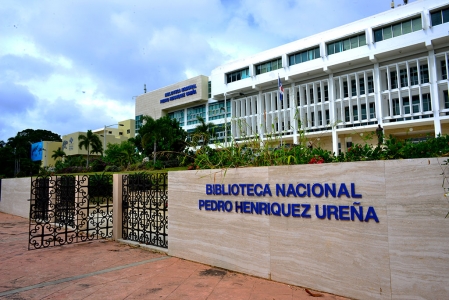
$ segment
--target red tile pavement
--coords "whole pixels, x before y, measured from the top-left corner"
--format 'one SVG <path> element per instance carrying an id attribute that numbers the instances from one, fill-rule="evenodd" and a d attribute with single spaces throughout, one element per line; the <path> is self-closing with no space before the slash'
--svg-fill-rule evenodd
<path id="1" fill-rule="evenodd" d="M 302 288 L 220 269 L 146 250 L 107 240 L 101 240 L 30 251 L 27 250 L 28 234 L 28 220 L 23 218 L 6 214 L 0 212 L 0 299 L 7 299 L 206 299 L 210 300 L 227 299 L 265 299 L 270 300 L 293 299 L 315 299 Z M 343 300 L 347 298 L 322 293 L 321 299 L 334 299 Z"/>

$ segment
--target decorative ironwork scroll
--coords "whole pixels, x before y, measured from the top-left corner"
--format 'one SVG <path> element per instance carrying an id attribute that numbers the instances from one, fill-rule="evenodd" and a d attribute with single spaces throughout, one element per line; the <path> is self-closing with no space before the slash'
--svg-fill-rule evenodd
<path id="1" fill-rule="evenodd" d="M 112 195 L 112 175 L 101 174 L 88 176 L 74 176 L 68 175 L 60 176 L 36 177 L 31 179 L 30 215 L 29 230 L 29 242 L 28 249 L 31 250 L 87 241 L 103 238 L 112 238 L 112 210 L 113 206 Z"/>
<path id="2" fill-rule="evenodd" d="M 122 209 L 123 217 L 122 238 L 128 240 L 164 248 L 168 248 L 168 193 L 167 189 L 168 185 L 168 177 L 167 173 L 160 173 L 152 174 L 138 173 L 123 176 L 123 196 Z"/>

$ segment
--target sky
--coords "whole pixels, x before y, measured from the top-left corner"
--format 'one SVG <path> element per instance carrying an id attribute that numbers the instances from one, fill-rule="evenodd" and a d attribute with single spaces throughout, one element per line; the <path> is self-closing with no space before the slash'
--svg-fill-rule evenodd
<path id="1" fill-rule="evenodd" d="M 42 129 L 51 131 L 61 136 L 75 132 L 99 129 L 126 119 L 135 119 L 135 97 L 144 93 L 144 83 L 148 92 L 199 75 L 209 75 L 214 68 L 230 61 L 238 59 L 391 9 L 389 0 L 164 0 L 94 0 L 2 0 L 0 7 L 0 140 L 6 141 L 24 129 Z M 395 0 L 396 5 L 403 2 Z"/>

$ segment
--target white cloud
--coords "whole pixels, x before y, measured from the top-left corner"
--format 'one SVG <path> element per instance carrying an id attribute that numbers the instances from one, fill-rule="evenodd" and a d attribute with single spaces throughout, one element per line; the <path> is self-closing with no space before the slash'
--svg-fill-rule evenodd
<path id="1" fill-rule="evenodd" d="M 281 1 L 261 0 L 183 0 L 161 1 L 115 0 L 39 1 L 24 0 L 20 1 L 3 1 L 0 7 L 0 35 L 2 39 L 0 50 L 0 84 L 8 91 L 20 91 L 14 97 L 14 93 L 4 93 L 0 101 L 0 109 L 8 107 L 0 122 L 0 140 L 6 140 L 26 128 L 45 129 L 61 134 L 101 127 L 125 119 L 134 118 L 134 102 L 131 97 L 142 93 L 145 82 L 148 90 L 156 89 L 199 74 L 209 75 L 210 71 L 221 64 L 240 58 L 389 9 L 389 2 L 358 0 L 327 1 L 321 0 L 285 0 Z M 8 109 L 13 101 L 20 103 L 31 103 L 20 110 Z"/>

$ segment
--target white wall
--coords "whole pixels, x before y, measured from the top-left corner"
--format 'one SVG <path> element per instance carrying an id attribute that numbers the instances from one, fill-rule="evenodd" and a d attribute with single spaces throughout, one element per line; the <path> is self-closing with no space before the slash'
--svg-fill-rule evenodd
<path id="1" fill-rule="evenodd" d="M 30 195 L 31 179 L 28 177 L 24 178 L 2 179 L 1 186 L 1 190 L 0 211 L 6 213 L 19 216 L 29 219 L 30 203 L 27 199 L 30 199 Z"/>

